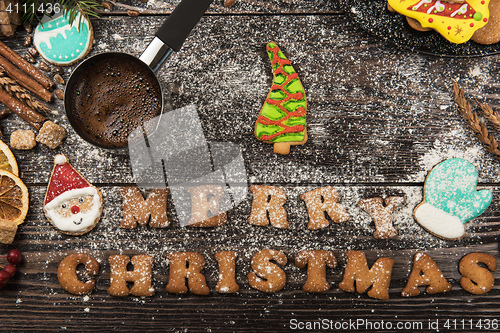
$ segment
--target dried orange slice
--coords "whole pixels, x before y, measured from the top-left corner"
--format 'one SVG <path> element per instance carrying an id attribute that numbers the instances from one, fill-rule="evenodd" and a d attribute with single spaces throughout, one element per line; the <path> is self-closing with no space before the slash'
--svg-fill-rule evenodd
<path id="1" fill-rule="evenodd" d="M 29 198 L 28 189 L 19 177 L 10 172 L 4 170 L 0 170 L 0 219 L 8 220 L 14 222 L 18 225 L 23 223 L 28 211 L 29 203 Z"/>
<path id="2" fill-rule="evenodd" d="M 17 162 L 12 152 L 8 146 L 2 141 L 0 139 L 0 168 L 1 170 L 5 170 L 10 172 L 17 176 L 19 175 Z"/>

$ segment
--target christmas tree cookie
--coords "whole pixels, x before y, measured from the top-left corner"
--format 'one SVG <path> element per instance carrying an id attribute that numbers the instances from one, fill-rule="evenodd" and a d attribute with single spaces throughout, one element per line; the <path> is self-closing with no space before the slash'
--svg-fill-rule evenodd
<path id="1" fill-rule="evenodd" d="M 40 24 L 36 27 L 34 35 L 33 44 L 41 56 L 47 61 L 57 65 L 68 66 L 82 59 L 87 55 L 91 48 L 93 43 L 93 31 L 89 20 L 79 13 L 71 24 L 69 22 L 69 14 L 63 15 L 53 16 L 53 17 L 44 16 Z"/>
<path id="2" fill-rule="evenodd" d="M 274 144 L 274 152 L 280 154 L 288 154 L 290 150 L 290 145 L 298 145 L 303 144 L 307 141 L 306 120 L 306 115 L 307 105 L 305 92 L 296 72 L 289 61 L 274 42 L 270 42 L 267 46 L 267 52 L 272 64 L 273 72 L 273 83 L 269 93 L 257 119 L 255 126 L 255 134 L 258 139 L 265 142 Z"/>

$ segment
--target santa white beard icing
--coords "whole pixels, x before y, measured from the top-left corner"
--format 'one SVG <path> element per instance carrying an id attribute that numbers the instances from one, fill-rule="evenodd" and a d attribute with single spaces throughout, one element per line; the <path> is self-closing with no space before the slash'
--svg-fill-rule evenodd
<path id="1" fill-rule="evenodd" d="M 81 235 L 93 229 L 99 220 L 102 213 L 102 196 L 99 190 L 93 186 L 69 164 L 66 156 L 60 154 L 55 157 L 55 165 L 48 186 L 45 200 L 44 209 L 46 215 L 53 225 L 63 233 L 74 235 Z"/>

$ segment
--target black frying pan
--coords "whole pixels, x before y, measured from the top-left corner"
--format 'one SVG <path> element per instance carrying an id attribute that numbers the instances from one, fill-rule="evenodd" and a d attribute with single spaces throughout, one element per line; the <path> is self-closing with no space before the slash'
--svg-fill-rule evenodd
<path id="1" fill-rule="evenodd" d="M 66 114 L 71 125 L 80 136 L 90 143 L 99 147 L 109 149 L 126 147 L 128 135 L 137 127 L 153 118 L 161 115 L 163 108 L 163 94 L 157 78 L 155 74 L 173 51 L 179 51 L 183 43 L 193 28 L 205 12 L 213 0 L 183 0 L 164 22 L 157 32 L 153 40 L 139 58 L 125 53 L 115 52 L 102 53 L 89 58 L 80 64 L 73 72 L 65 87 L 64 103 Z"/>

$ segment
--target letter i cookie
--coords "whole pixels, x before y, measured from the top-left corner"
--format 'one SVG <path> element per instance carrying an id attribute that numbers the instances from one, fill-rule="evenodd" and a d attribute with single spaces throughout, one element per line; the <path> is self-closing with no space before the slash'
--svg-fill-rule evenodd
<path id="1" fill-rule="evenodd" d="M 269 143 L 274 144 L 274 152 L 280 154 L 288 154 L 290 150 L 290 145 L 299 145 L 303 144 L 307 141 L 306 120 L 306 115 L 307 105 L 305 92 L 296 72 L 289 61 L 274 42 L 269 42 L 266 47 L 273 69 L 273 83 L 255 125 L 255 136 L 260 140 Z"/>
<path id="2" fill-rule="evenodd" d="M 469 162 L 463 159 L 458 158 L 454 158 L 443 161 L 433 168 L 427 177 L 424 184 L 424 200 L 414 209 L 414 216 L 418 223 L 425 229 L 431 233 L 441 238 L 453 240 L 462 238 L 465 234 L 465 223 L 481 215 L 489 206 L 492 200 L 492 192 L 488 190 L 476 190 L 478 179 L 478 173 L 475 167 Z"/>

